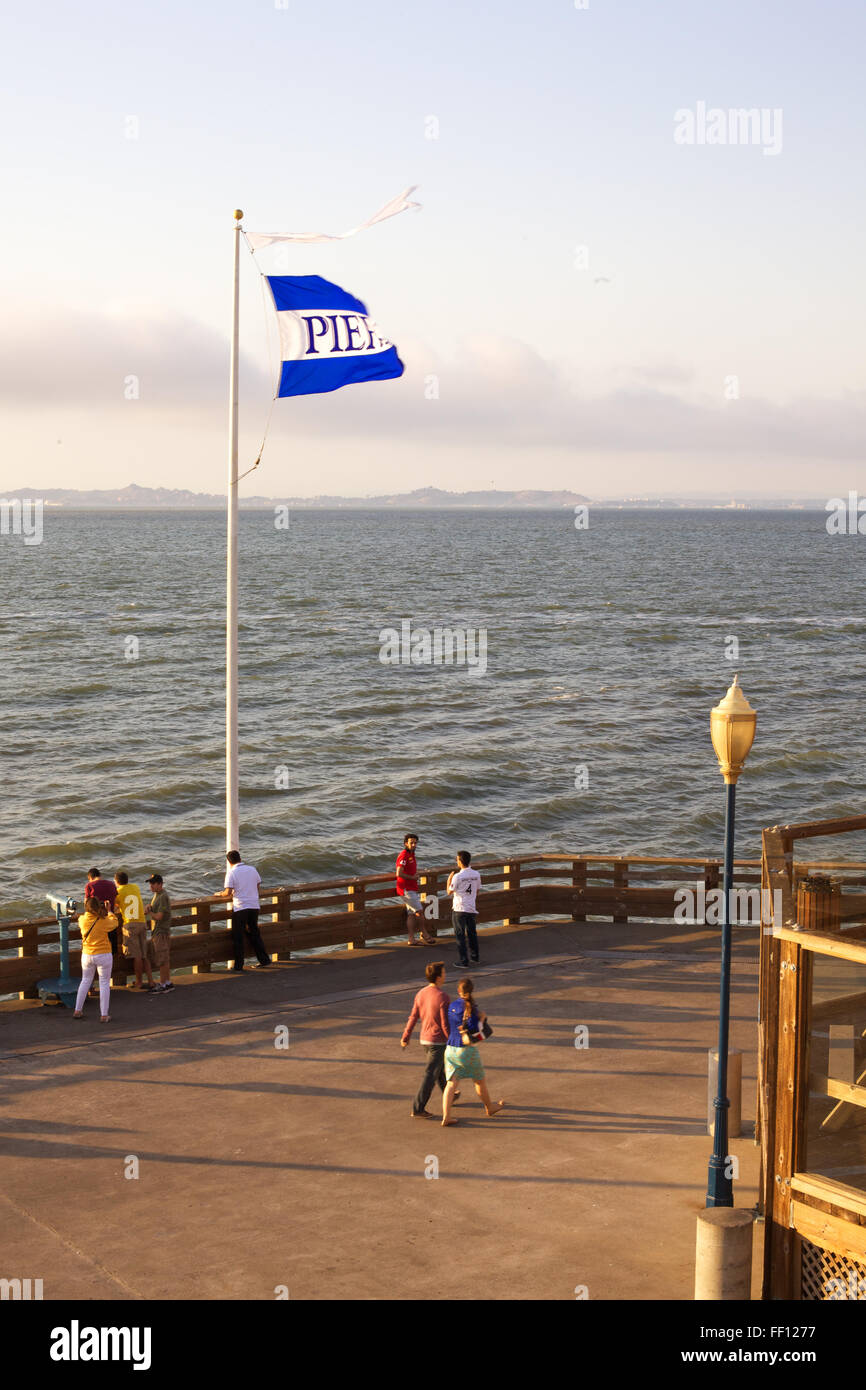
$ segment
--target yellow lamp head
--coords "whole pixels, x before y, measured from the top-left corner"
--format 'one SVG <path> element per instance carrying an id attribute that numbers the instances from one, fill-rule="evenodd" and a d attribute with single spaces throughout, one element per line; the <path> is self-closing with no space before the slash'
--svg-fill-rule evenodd
<path id="1" fill-rule="evenodd" d="M 711 738 L 726 784 L 735 784 L 742 770 L 755 736 L 757 715 L 744 696 L 736 673 L 733 682 L 722 701 L 711 710 Z"/>

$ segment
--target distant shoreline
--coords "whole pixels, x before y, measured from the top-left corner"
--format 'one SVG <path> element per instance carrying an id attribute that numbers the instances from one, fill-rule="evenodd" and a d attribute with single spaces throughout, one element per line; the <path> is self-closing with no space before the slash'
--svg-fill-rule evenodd
<path id="1" fill-rule="evenodd" d="M 481 503 L 454 503 L 444 506 L 414 506 L 397 503 L 351 502 L 308 502 L 275 498 L 272 502 L 239 502 L 239 512 L 272 512 L 276 506 L 284 506 L 296 512 L 380 512 L 386 515 L 410 512 L 419 516 L 456 512 L 521 513 L 569 513 L 570 505 L 521 506 L 514 502 L 509 505 L 485 505 Z M 684 512 L 728 512 L 737 514 L 763 512 L 805 512 L 827 514 L 824 502 L 746 502 L 734 507 L 724 502 L 666 502 L 660 503 L 588 502 L 580 504 L 593 512 L 654 512 L 668 514 Z M 226 503 L 167 503 L 130 506 L 119 503 L 79 502 L 50 502 L 46 499 L 46 511 L 71 513 L 95 512 L 128 516 L 214 514 L 224 512 Z"/>
<path id="2" fill-rule="evenodd" d="M 309 511 L 407 511 L 425 513 L 448 511 L 567 511 L 582 507 L 615 511 L 676 511 L 691 510 L 774 511 L 779 510 L 826 511 L 825 498 L 699 495 L 591 497 L 568 490 L 482 490 L 457 493 L 429 487 L 402 494 L 381 494 L 363 498 L 322 495 L 311 497 L 274 497 L 252 496 L 238 499 L 242 511 L 270 511 L 277 507 Z M 225 494 L 194 493 L 181 489 L 144 488 L 133 484 L 115 491 L 107 489 L 21 488 L 0 495 L 0 501 L 42 501 L 46 509 L 59 510 L 131 512 L 220 511 L 226 508 Z"/>

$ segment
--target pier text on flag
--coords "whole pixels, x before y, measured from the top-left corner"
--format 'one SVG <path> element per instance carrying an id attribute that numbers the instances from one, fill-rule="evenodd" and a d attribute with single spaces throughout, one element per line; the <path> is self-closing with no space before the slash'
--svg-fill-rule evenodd
<path id="1" fill-rule="evenodd" d="M 396 378 L 402 375 L 404 368 L 394 345 L 380 331 L 369 315 L 365 304 L 338 286 L 318 276 L 268 276 L 267 280 L 272 293 L 279 327 L 282 366 L 277 396 L 282 397 L 329 392 L 356 382 Z"/>

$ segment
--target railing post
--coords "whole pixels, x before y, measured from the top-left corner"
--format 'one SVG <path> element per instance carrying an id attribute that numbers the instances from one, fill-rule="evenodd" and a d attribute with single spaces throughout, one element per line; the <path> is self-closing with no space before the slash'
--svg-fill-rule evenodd
<path id="1" fill-rule="evenodd" d="M 281 887 L 275 895 L 276 909 L 273 920 L 279 923 L 285 933 L 285 945 L 279 944 L 275 953 L 277 961 L 289 961 L 291 957 L 291 889 Z"/>
<path id="2" fill-rule="evenodd" d="M 192 911 L 193 919 L 192 930 L 193 934 L 209 933 L 211 929 L 211 904 L 207 902 L 194 904 Z M 193 965 L 193 974 L 210 973 L 211 965 L 209 958 Z M 209 943 L 202 943 L 203 948 L 207 948 Z"/>
<path id="3" fill-rule="evenodd" d="M 18 948 L 18 958 L 29 958 L 38 957 L 38 926 L 28 923 L 22 927 L 18 927 L 18 938 L 21 943 Z M 19 992 L 19 998 L 26 999 L 34 999 L 39 997 L 38 988 L 35 982 Z"/>
<path id="4" fill-rule="evenodd" d="M 572 884 L 573 890 L 572 907 L 572 921 L 579 922 L 586 922 L 586 916 L 587 864 L 586 860 L 573 859 L 572 864 Z"/>
<path id="5" fill-rule="evenodd" d="M 614 864 L 614 891 L 628 889 L 628 862 L 620 860 Z M 624 902 L 622 905 L 614 904 L 613 922 L 628 922 L 628 909 Z"/>
<path id="6" fill-rule="evenodd" d="M 521 883 L 520 862 L 515 863 L 505 863 L 503 867 L 507 876 L 504 882 L 505 891 L 512 892 L 516 895 L 515 905 L 518 915 L 510 916 L 503 919 L 503 926 L 520 924 L 521 920 L 519 913 L 520 908 L 519 897 Z"/>
<path id="7" fill-rule="evenodd" d="M 363 913 L 365 909 L 365 885 L 357 880 L 348 885 L 349 902 L 348 909 L 349 913 Z M 360 918 L 352 939 L 347 945 L 347 949 L 352 950 L 362 949 L 366 946 L 363 918 Z"/>

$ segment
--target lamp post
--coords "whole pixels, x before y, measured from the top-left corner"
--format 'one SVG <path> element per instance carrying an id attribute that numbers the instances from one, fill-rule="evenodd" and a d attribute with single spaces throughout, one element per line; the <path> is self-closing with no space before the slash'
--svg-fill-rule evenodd
<path id="1" fill-rule="evenodd" d="M 717 1092 L 714 1102 L 715 1117 L 713 1153 L 709 1163 L 706 1207 L 733 1207 L 732 1179 L 728 1175 L 728 1125 L 727 1070 L 730 1003 L 731 919 L 730 907 L 733 873 L 735 802 L 736 784 L 754 740 L 757 715 L 744 696 L 736 673 L 733 682 L 722 701 L 711 710 L 711 737 L 726 787 L 725 855 L 724 864 Z"/>

